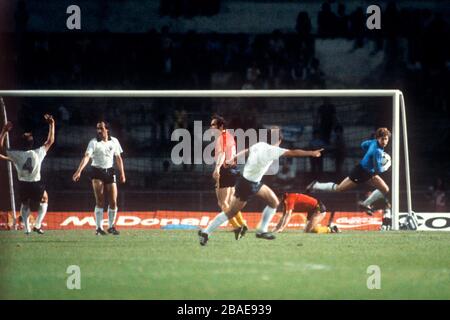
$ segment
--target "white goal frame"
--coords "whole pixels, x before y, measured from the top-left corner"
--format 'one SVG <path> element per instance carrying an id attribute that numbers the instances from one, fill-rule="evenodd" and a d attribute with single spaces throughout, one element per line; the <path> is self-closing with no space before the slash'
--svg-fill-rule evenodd
<path id="1" fill-rule="evenodd" d="M 400 177 L 400 142 L 401 128 L 403 136 L 406 182 L 407 207 L 409 216 L 412 212 L 412 208 L 410 178 L 406 116 L 405 104 L 403 95 L 400 90 L 363 90 L 344 89 L 340 90 L 0 90 L 0 97 L 95 97 L 126 97 L 131 98 L 154 97 L 178 98 L 199 97 L 227 97 L 231 98 L 246 97 L 392 97 L 392 183 L 391 187 L 392 197 L 392 230 L 399 230 Z M 8 174 L 12 177 L 11 167 Z"/>

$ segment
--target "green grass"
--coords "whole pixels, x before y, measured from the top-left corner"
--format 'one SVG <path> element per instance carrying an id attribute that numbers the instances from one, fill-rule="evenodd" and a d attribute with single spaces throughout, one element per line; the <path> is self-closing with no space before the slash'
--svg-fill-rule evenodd
<path id="1" fill-rule="evenodd" d="M 249 233 L 241 241 L 235 241 L 232 232 L 216 232 L 206 247 L 200 247 L 195 231 L 123 230 L 120 236 L 95 237 L 92 231 L 47 231 L 45 235 L 33 234 L 27 237 L 21 231 L 0 232 L 0 299 L 7 299 L 450 299 L 450 232 L 352 232 L 339 234 L 319 235 L 290 232 L 280 234 L 276 240 L 270 241 L 255 238 L 254 233 Z M 69 265 L 78 265 L 81 270 L 81 290 L 67 290 L 66 283 L 69 276 L 66 272 Z M 381 289 L 369 290 L 366 285 L 369 275 L 366 268 L 371 265 L 378 265 L 381 269 Z"/>

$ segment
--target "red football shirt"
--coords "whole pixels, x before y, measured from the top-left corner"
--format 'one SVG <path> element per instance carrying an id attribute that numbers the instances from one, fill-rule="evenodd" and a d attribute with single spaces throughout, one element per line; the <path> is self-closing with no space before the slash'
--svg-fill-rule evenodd
<path id="1" fill-rule="evenodd" d="M 287 193 L 284 202 L 287 211 L 288 210 L 292 210 L 296 209 L 296 211 L 304 212 L 308 212 L 316 208 L 318 204 L 318 200 L 312 197 L 308 196 L 304 194 L 296 193 Z"/>
<path id="2" fill-rule="evenodd" d="M 234 138 L 234 137 L 229 131 L 225 130 L 223 130 L 221 134 L 218 138 L 215 147 L 215 158 L 216 162 L 219 154 L 219 153 L 224 152 L 225 154 L 225 164 L 232 164 L 234 163 L 230 160 L 236 155 L 236 144 Z"/>

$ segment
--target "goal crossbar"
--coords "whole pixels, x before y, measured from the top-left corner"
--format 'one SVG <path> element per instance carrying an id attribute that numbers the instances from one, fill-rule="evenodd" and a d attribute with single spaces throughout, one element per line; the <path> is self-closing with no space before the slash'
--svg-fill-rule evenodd
<path id="1" fill-rule="evenodd" d="M 396 94 L 401 94 L 400 90 L 351 90 L 343 89 L 341 90 L 0 90 L 0 96 L 31 97 L 130 97 L 128 98 L 137 97 L 211 97 L 392 97 Z"/>
<path id="2" fill-rule="evenodd" d="M 201 97 L 206 98 L 221 97 L 225 98 L 266 97 L 359 97 L 391 97 L 393 117 L 392 132 L 392 230 L 399 230 L 399 210 L 400 194 L 399 189 L 400 150 L 401 120 L 403 120 L 403 139 L 406 162 L 405 164 L 407 184 L 406 188 L 407 196 L 408 213 L 411 214 L 412 210 L 409 170 L 409 164 L 406 128 L 406 114 L 402 91 L 394 89 L 373 89 L 369 90 L 357 89 L 334 89 L 330 90 L 0 90 L 0 96 L 7 97 L 75 97 L 84 98 L 89 97 L 113 97 L 136 98 L 162 97 L 163 98 L 178 98 Z"/>

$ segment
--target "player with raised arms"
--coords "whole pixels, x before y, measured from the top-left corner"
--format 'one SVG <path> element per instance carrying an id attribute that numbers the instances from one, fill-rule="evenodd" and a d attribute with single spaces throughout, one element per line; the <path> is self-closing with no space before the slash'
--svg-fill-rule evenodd
<path id="1" fill-rule="evenodd" d="M 118 192 L 116 182 L 116 174 L 113 166 L 115 158 L 120 174 L 119 181 L 124 184 L 126 180 L 123 161 L 121 154 L 123 151 L 118 140 L 110 135 L 108 122 L 103 121 L 99 121 L 96 126 L 97 133 L 97 137 L 92 139 L 89 143 L 84 156 L 81 161 L 79 166 L 72 178 L 74 182 L 79 181 L 82 171 L 92 158 L 91 169 L 91 175 L 92 185 L 96 201 L 94 212 L 96 220 L 96 235 L 104 235 L 108 234 L 103 229 L 102 223 L 104 208 L 104 195 L 107 195 L 109 204 L 108 213 L 109 228 L 107 229 L 108 233 L 115 235 L 120 235 L 119 231 L 115 228 L 115 222 L 118 209 L 117 206 L 117 196 Z"/>
<path id="2" fill-rule="evenodd" d="M 224 118 L 218 115 L 213 115 L 211 121 L 211 128 L 219 130 L 219 135 L 217 138 L 215 146 L 215 159 L 216 163 L 213 175 L 215 182 L 215 188 L 219 206 L 222 211 L 226 211 L 230 205 L 231 198 L 235 191 L 234 187 L 239 173 L 237 169 L 237 163 L 234 157 L 236 154 L 236 144 L 233 136 L 225 127 L 225 122 Z M 240 210 L 236 215 L 236 216 L 229 220 L 234 228 L 235 238 L 238 240 L 243 237 L 248 229 L 247 225 L 241 214 Z"/>
<path id="3" fill-rule="evenodd" d="M 198 231 L 199 241 L 202 246 L 206 245 L 212 232 L 218 228 L 223 223 L 232 218 L 245 207 L 249 198 L 255 195 L 263 199 L 267 205 L 262 212 L 262 217 L 255 237 L 270 240 L 275 239 L 274 235 L 268 231 L 268 226 L 279 204 L 279 200 L 273 191 L 266 185 L 261 182 L 263 177 L 273 162 L 282 156 L 291 157 L 305 157 L 309 156 L 316 157 L 320 157 L 323 149 L 311 151 L 307 151 L 299 149 L 291 150 L 278 147 L 282 141 L 281 131 L 279 127 L 273 127 L 270 131 L 270 137 L 278 137 L 278 141 L 273 145 L 263 142 L 259 142 L 248 148 L 238 153 L 235 157 L 237 159 L 242 155 L 249 155 L 244 167 L 242 176 L 239 177 L 235 186 L 235 193 L 232 197 L 228 210 L 220 212 L 211 222 L 206 229 Z"/>
<path id="4" fill-rule="evenodd" d="M 25 132 L 22 136 L 20 150 L 6 150 L 4 142 L 8 132 L 12 130 L 13 126 L 11 122 L 7 122 L 0 133 L 0 145 L 1 159 L 11 161 L 14 165 L 16 169 L 19 182 L 19 196 L 21 204 L 20 210 L 25 229 L 25 234 L 30 234 L 29 216 L 31 211 L 37 211 L 38 215 L 32 230 L 39 234 L 45 234 L 41 226 L 47 212 L 48 204 L 48 196 L 45 185 L 41 179 L 41 169 L 42 163 L 48 151 L 55 141 L 55 121 L 51 115 L 45 113 L 44 118 L 49 125 L 49 129 L 47 138 L 45 142 L 41 147 L 34 149 L 34 138 L 32 132 Z"/>
<path id="5" fill-rule="evenodd" d="M 307 186 L 306 192 L 316 191 L 343 192 L 355 188 L 360 184 L 367 183 L 376 189 L 365 201 L 359 202 L 359 205 L 364 208 L 370 216 L 373 212 L 371 206 L 376 200 L 383 199 L 387 202 L 387 195 L 389 191 L 388 186 L 379 174 L 385 172 L 390 167 L 390 157 L 385 153 L 384 148 L 388 145 L 391 134 L 387 128 L 377 128 L 375 135 L 375 139 L 367 140 L 361 143 L 361 148 L 366 152 L 361 161 L 356 165 L 348 177 L 338 184 L 331 182 L 322 183 L 314 181 Z"/>
<path id="6" fill-rule="evenodd" d="M 304 231 L 306 233 L 338 233 L 340 232 L 337 226 L 322 226 L 320 223 L 326 215 L 326 207 L 320 200 L 308 195 L 300 193 L 284 193 L 281 198 L 281 202 L 283 207 L 283 214 L 277 225 L 272 232 L 278 233 L 282 232 L 288 224 L 292 216 L 294 209 L 300 212 L 307 212 L 307 222 Z"/>

